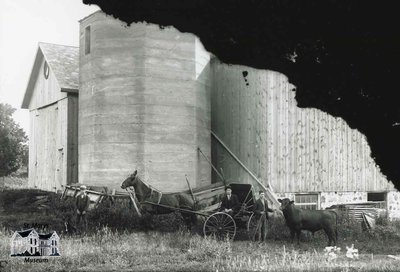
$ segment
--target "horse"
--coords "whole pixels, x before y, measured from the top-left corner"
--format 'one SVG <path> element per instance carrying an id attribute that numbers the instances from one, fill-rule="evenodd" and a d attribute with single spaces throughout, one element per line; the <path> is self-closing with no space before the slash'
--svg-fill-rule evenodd
<path id="1" fill-rule="evenodd" d="M 121 187 L 123 189 L 134 188 L 134 193 L 140 205 L 141 212 L 151 215 L 155 215 L 173 213 L 178 209 L 184 220 L 187 227 L 190 230 L 197 220 L 195 213 L 182 211 L 181 209 L 185 210 L 194 211 L 195 209 L 195 200 L 193 196 L 186 192 L 164 193 L 147 184 L 138 177 L 136 169 L 135 172 L 132 174 L 122 182 Z"/>

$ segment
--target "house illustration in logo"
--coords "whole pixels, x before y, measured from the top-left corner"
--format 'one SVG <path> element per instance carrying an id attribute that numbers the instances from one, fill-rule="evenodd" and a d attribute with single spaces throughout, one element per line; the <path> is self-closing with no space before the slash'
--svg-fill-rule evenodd
<path id="1" fill-rule="evenodd" d="M 11 239 L 11 256 L 60 256 L 58 247 L 60 239 L 57 233 L 54 231 L 48 234 L 39 234 L 33 229 L 29 229 L 21 231 L 15 231 Z"/>

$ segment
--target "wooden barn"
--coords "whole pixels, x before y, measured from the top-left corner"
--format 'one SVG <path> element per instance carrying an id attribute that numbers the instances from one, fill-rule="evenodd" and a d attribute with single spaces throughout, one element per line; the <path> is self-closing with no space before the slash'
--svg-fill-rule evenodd
<path id="1" fill-rule="evenodd" d="M 79 68 L 78 64 L 79 48 L 75 47 L 44 43 L 40 43 L 38 47 L 32 70 L 21 108 L 30 110 L 29 161 L 29 187 L 38 188 L 53 191 L 61 190 L 64 185 L 78 181 L 78 147 L 77 143 L 78 137 L 78 80 Z"/>
<path id="2" fill-rule="evenodd" d="M 204 157 L 199 152 L 198 147 L 224 175 L 228 182 L 251 183 L 259 187 L 259 182 L 273 191 L 272 195 L 292 198 L 301 206 L 314 209 L 323 209 L 336 204 L 367 202 L 386 209 L 391 218 L 400 217 L 400 195 L 382 173 L 371 157 L 365 136 L 349 127 L 343 119 L 333 117 L 316 109 L 301 109 L 296 106 L 294 87 L 286 76 L 277 72 L 224 64 L 205 50 L 198 38 L 188 33 L 182 33 L 171 27 L 163 28 L 142 22 L 129 26 L 99 10 L 80 21 L 80 48 L 44 44 L 40 44 L 22 108 L 29 108 L 31 113 L 30 158 L 30 185 L 41 189 L 54 190 L 73 182 L 119 189 L 121 182 L 137 168 L 140 177 L 158 189 L 167 192 L 188 189 L 185 174 L 193 187 L 201 187 L 220 180 Z M 77 166 L 79 148 L 79 172 Z"/>
<path id="3" fill-rule="evenodd" d="M 272 189 L 277 196 L 291 198 L 300 206 L 313 209 L 323 209 L 336 204 L 373 202 L 377 206 L 388 210 L 390 217 L 399 217 L 399 204 L 400 196 L 393 184 L 382 174 L 370 155 L 370 149 L 365 136 L 356 130 L 350 128 L 343 119 L 334 117 L 317 109 L 297 108 L 294 89 L 286 76 L 278 72 L 254 69 L 249 67 L 226 65 L 214 58 L 211 65 L 212 73 L 212 129 L 215 134 L 212 145 L 213 161 L 217 168 L 222 168 L 228 181 L 254 182 L 254 178 L 230 155 L 224 145 L 257 177 Z"/>

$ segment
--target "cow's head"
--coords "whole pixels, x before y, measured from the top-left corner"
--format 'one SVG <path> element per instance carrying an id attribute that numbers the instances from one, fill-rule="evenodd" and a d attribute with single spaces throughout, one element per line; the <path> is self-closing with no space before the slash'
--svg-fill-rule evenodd
<path id="1" fill-rule="evenodd" d="M 280 208 L 282 211 L 286 209 L 291 205 L 295 202 L 294 201 L 287 198 L 283 198 L 285 199 L 278 199 L 278 200 L 281 204 Z"/>

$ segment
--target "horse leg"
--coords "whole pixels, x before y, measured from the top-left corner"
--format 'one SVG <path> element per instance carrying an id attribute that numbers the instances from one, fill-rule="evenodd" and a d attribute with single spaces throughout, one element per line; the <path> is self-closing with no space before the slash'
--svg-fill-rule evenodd
<path id="1" fill-rule="evenodd" d="M 154 225 L 152 223 L 152 215 L 150 213 L 146 212 L 144 212 L 141 218 L 141 225 L 143 226 L 145 231 L 152 230 L 154 229 Z"/>

